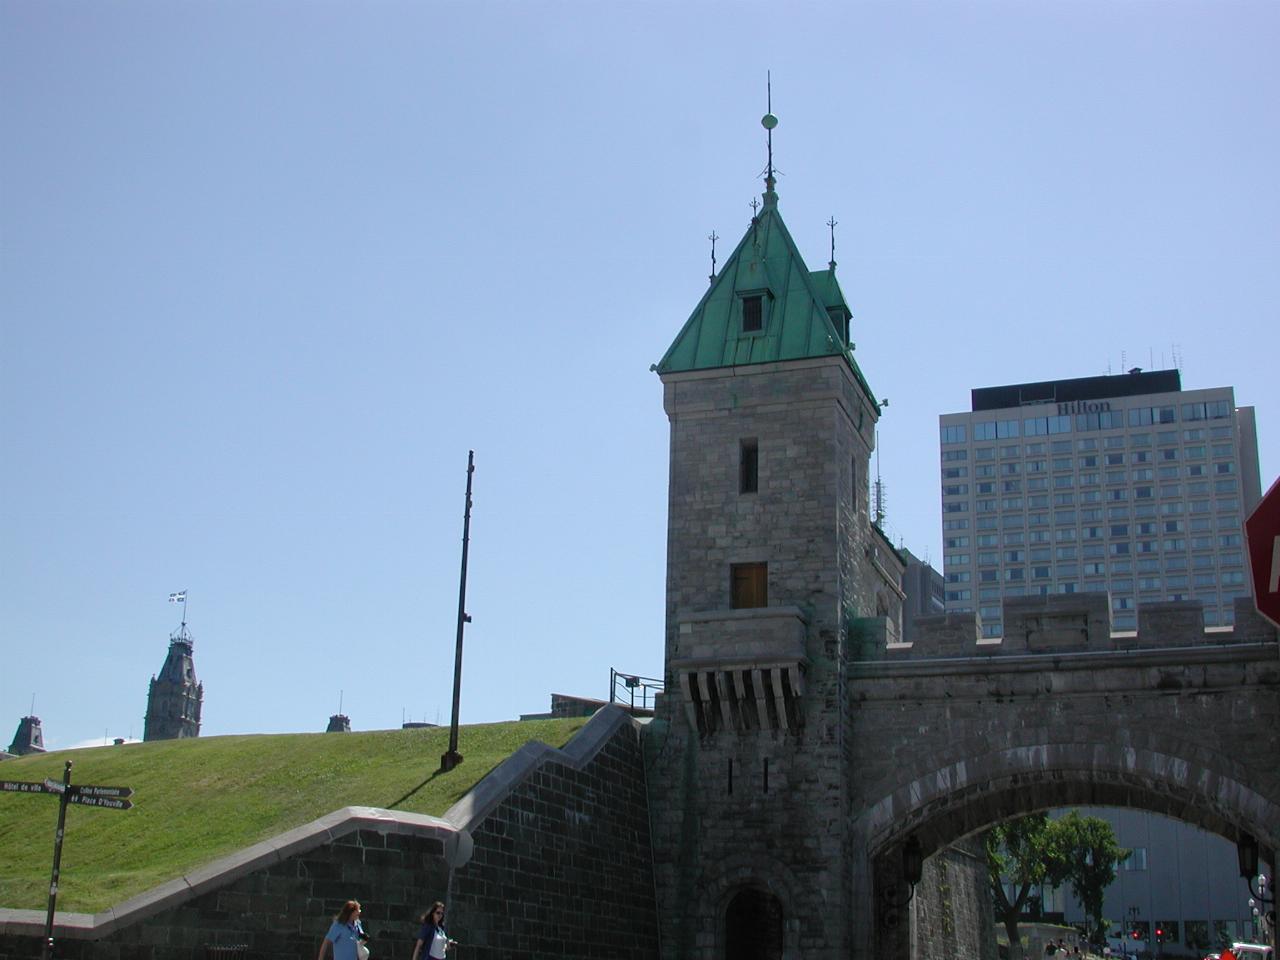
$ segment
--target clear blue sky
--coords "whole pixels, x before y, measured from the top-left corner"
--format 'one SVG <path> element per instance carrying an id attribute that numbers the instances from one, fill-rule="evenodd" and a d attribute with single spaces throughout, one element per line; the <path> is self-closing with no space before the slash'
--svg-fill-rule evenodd
<path id="1" fill-rule="evenodd" d="M 204 734 L 321 729 L 340 698 L 356 729 L 396 727 L 404 716 L 448 722 L 466 452 L 477 455 L 463 722 L 482 722 L 547 708 L 551 691 L 606 696 L 609 668 L 661 675 L 668 436 L 656 363 L 705 289 L 712 229 L 727 254 L 746 227 L 763 165 L 764 70 L 772 69 L 780 209 L 811 267 L 828 260 L 827 218 L 836 216 L 839 277 L 854 310 L 858 359 L 874 390 L 891 401 L 879 435 L 891 534 L 916 552 L 940 559 L 937 414 L 967 409 L 970 387 L 1172 365 L 1176 348 L 1187 387 L 1235 385 L 1238 404 L 1257 406 L 1264 486 L 1280 471 L 1276 366 L 1280 301 L 1280 59 L 1280 6 L 1272 2 L 800 3 L 5 2 L 0 7 L 0 729 L 5 745 L 34 695 L 49 746 L 141 733 L 146 691 L 179 618 L 166 594 L 188 588 L 198 676 L 205 683 Z"/>

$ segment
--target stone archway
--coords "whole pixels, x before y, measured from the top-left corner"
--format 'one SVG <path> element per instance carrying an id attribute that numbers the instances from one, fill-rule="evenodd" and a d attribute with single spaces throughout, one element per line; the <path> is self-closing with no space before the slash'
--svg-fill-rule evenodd
<path id="1" fill-rule="evenodd" d="M 724 912 L 723 927 L 724 960 L 782 960 L 784 953 L 784 919 L 782 903 L 775 895 L 758 887 L 742 887 L 732 895 Z"/>
<path id="2" fill-rule="evenodd" d="M 863 943 L 871 957 L 905 960 L 911 955 L 911 917 L 903 902 L 902 850 L 909 837 L 917 840 L 926 858 L 1004 819 L 1053 808 L 1083 806 L 1129 807 L 1166 815 L 1193 824 L 1235 842 L 1243 833 L 1261 837 L 1263 849 L 1273 856 L 1276 850 L 1275 831 L 1280 822 L 1280 807 L 1237 781 L 1222 777 L 1186 777 L 1169 758 L 1142 757 L 1131 752 L 1127 769 L 1093 767 L 1025 769 L 993 781 L 959 786 L 943 771 L 934 771 L 915 783 L 929 782 L 933 789 L 912 789 L 915 802 L 888 823 L 868 813 L 856 823 L 868 841 L 865 881 L 870 909 L 866 915 L 872 937 Z M 1150 777 L 1153 767 L 1176 772 L 1164 779 Z M 1041 762 L 1049 758 L 1055 750 L 1040 752 Z"/>

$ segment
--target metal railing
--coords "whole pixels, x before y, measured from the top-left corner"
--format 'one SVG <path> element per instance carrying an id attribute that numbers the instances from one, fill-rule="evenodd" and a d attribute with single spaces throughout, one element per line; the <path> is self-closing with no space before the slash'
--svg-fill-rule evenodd
<path id="1" fill-rule="evenodd" d="M 650 710 L 654 709 L 656 695 L 664 690 L 664 683 L 661 679 L 644 677 L 623 673 L 611 667 L 610 692 L 609 702 L 622 704 L 632 709 Z"/>

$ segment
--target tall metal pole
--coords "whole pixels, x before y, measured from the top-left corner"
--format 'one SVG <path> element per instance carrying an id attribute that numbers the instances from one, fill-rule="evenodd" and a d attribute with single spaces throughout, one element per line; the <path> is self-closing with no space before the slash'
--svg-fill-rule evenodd
<path id="1" fill-rule="evenodd" d="M 51 960 L 54 946 L 53 928 L 60 871 L 60 865 L 65 827 L 66 813 L 70 795 L 70 786 L 72 761 L 66 761 L 59 805 L 58 825 L 56 830 L 52 873 L 50 885 L 45 930 L 45 939 L 41 960 Z"/>
<path id="2" fill-rule="evenodd" d="M 474 450 L 468 453 L 468 460 L 464 517 L 456 642 L 449 750 L 441 758 L 441 771 L 448 771 L 457 766 L 463 758 L 458 751 L 458 735 L 464 627 L 472 619 L 465 611 L 467 567 L 469 540 L 469 530 L 472 502 L 472 478 L 474 471 Z"/>

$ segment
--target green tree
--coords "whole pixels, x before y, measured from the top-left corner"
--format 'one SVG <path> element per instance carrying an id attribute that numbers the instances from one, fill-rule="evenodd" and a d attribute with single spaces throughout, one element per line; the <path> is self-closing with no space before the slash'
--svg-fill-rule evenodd
<path id="1" fill-rule="evenodd" d="M 1090 920 L 1095 937 L 1105 936 L 1105 922 L 1101 915 L 1103 895 L 1115 878 L 1115 867 L 1130 854 L 1118 846 L 1112 828 L 1106 821 L 1093 817 L 1082 818 L 1075 810 L 1056 820 L 1050 820 L 1046 814 L 1039 813 L 1007 821 L 992 828 L 987 834 L 986 845 L 990 884 L 997 917 L 1004 924 L 1010 945 L 1010 960 L 1020 956 L 1018 921 L 1032 899 L 1038 899 L 1041 885 L 1061 886 L 1068 881 Z M 1006 894 L 1005 883 L 1010 884 L 1014 895 Z"/>
<path id="2" fill-rule="evenodd" d="M 1095 940 L 1105 935 L 1106 922 L 1102 915 L 1103 898 L 1106 890 L 1116 879 L 1116 867 L 1130 856 L 1131 850 L 1120 847 L 1110 824 L 1098 817 L 1082 817 L 1074 810 L 1055 821 L 1055 827 L 1060 831 L 1062 844 L 1070 851 L 1071 867 L 1067 874 L 1073 893 L 1081 905 L 1091 925 Z"/>
<path id="3" fill-rule="evenodd" d="M 1004 924 L 1008 938 L 1011 960 L 1021 956 L 1021 944 L 1017 922 L 1032 897 L 1038 898 L 1041 886 L 1046 883 L 1057 885 L 1065 881 L 1070 861 L 1068 852 L 1061 847 L 1059 834 L 1045 813 L 1037 813 L 998 824 L 989 831 L 986 838 L 986 849 L 991 890 L 997 918 Z M 1006 881 L 1012 886 L 1013 895 L 1011 899 L 1005 888 Z"/>

